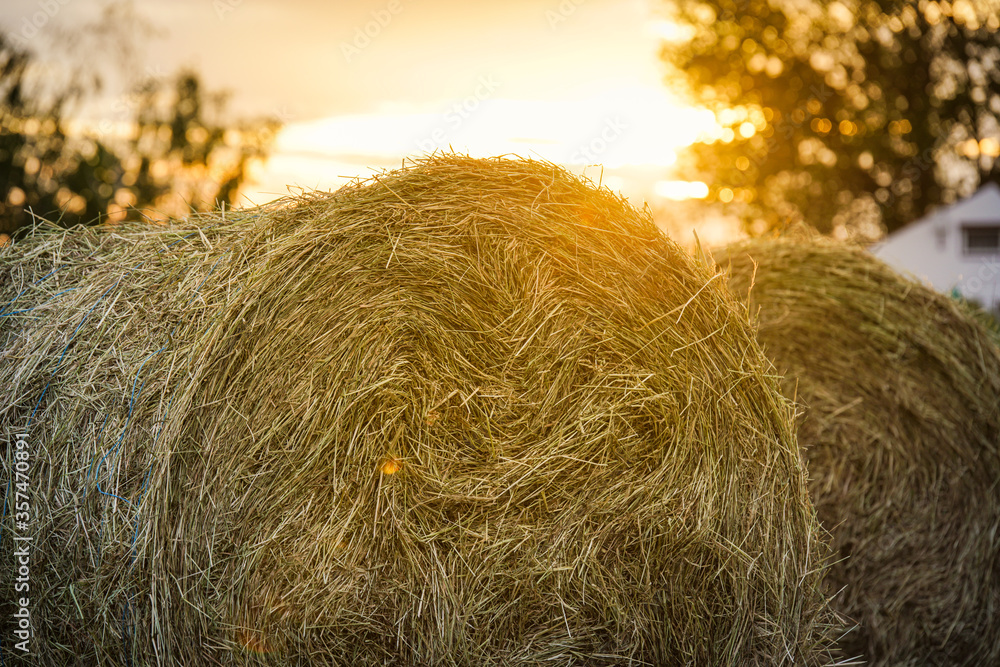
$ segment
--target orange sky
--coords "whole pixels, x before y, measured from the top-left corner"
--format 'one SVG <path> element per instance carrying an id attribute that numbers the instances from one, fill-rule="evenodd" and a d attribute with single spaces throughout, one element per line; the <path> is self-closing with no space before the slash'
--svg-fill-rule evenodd
<path id="1" fill-rule="evenodd" d="M 634 204 L 697 193 L 704 187 L 663 182 L 684 180 L 671 170 L 676 151 L 713 127 L 711 114 L 684 107 L 665 93 L 657 52 L 664 25 L 657 15 L 658 0 L 520 0 L 465 2 L 458 0 L 146 0 L 134 6 L 161 34 L 141 41 L 141 62 L 131 63 L 136 71 L 166 74 L 186 65 L 197 67 L 209 88 L 231 90 L 230 108 L 242 114 L 274 116 L 286 123 L 268 163 L 245 192 L 257 204 L 286 192 L 286 186 L 333 189 L 349 178 L 398 165 L 402 157 L 448 147 L 480 156 L 509 153 L 550 159 L 597 179 L 602 171 L 587 164 L 602 163 L 604 183 L 630 197 Z M 99 0 L 73 0 L 44 22 L 30 43 L 39 44 L 59 26 L 82 24 L 99 16 Z M 19 35 L 30 21 L 40 19 L 38 0 L 4 0 L 0 22 Z M 116 92 L 114 77 L 103 105 L 88 112 L 100 119 L 122 115 L 123 83 Z"/>

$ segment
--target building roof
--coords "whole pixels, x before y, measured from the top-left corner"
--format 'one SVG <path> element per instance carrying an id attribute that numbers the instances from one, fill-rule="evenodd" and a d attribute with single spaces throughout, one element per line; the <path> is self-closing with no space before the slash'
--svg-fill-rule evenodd
<path id="1" fill-rule="evenodd" d="M 888 239 L 914 226 L 927 224 L 940 223 L 962 224 L 967 223 L 988 223 L 997 224 L 1000 220 L 1000 185 L 994 182 L 988 182 L 970 197 L 947 206 L 943 206 L 922 218 L 888 235 Z"/>

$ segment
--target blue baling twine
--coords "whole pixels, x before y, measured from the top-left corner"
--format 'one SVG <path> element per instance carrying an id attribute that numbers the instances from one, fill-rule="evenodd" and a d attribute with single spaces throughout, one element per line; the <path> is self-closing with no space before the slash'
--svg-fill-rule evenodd
<path id="1" fill-rule="evenodd" d="M 143 368 L 150 359 L 166 349 L 165 345 L 150 355 L 143 361 L 134 378 L 126 422 L 118 439 L 99 461 L 94 476 L 99 494 L 118 499 L 135 508 L 134 528 L 130 546 L 129 573 L 133 572 L 137 559 L 135 550 L 139 528 L 139 509 L 146 492 L 153 468 L 152 461 L 146 472 L 137 501 L 133 503 L 117 495 L 103 490 L 98 477 L 101 467 L 106 459 L 119 448 L 130 425 L 135 405 L 145 385 L 145 381 L 136 389 L 136 385 Z M 35 404 L 25 428 L 30 428 L 39 407 L 61 366 L 68 350 L 75 340 L 78 333 L 100 303 L 113 291 L 120 286 L 122 280 L 145 264 L 144 260 L 122 274 L 114 284 L 100 296 L 74 330 L 59 356 L 47 383 Z M 62 295 L 80 288 L 68 288 L 57 293 L 33 307 L 15 311 L 9 309 L 28 290 L 27 286 L 4 305 L 0 313 L 0 319 L 32 311 Z M 122 614 L 123 645 L 127 665 L 132 665 L 131 653 L 128 648 L 134 627 L 127 619 L 131 619 L 131 600 L 126 596 Z M 12 481 L 8 479 L 5 491 L 2 517 L 0 521 L 0 541 L 2 541 Z M 157 255 L 202 231 L 207 230 L 224 223 L 220 222 L 183 236 L 159 250 Z M 221 255 L 212 266 L 187 303 L 191 303 L 222 259 Z M 154 446 L 162 433 L 173 398 L 171 397 L 160 423 L 160 429 L 152 442 Z M 32 286 L 40 284 L 67 266 L 68 262 L 33 282 Z M 98 446 L 101 441 L 110 413 L 106 413 L 101 429 L 97 436 Z M 0 637 L 0 666 L 6 666 L 2 637 Z M 171 338 L 178 327 L 174 326 L 170 334 Z"/>

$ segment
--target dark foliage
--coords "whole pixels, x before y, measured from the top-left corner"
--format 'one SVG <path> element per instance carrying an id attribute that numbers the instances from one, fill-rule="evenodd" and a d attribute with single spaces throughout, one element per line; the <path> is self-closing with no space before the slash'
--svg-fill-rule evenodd
<path id="1" fill-rule="evenodd" d="M 1000 180 L 1000 123 L 1000 20 L 983 0 L 956 2 L 865 0 L 794 2 L 790 0 L 726 0 L 719 2 L 675 0 L 669 3 L 675 18 L 688 27 L 690 39 L 665 45 L 662 56 L 672 68 L 679 86 L 719 114 L 725 135 L 695 146 L 689 158 L 713 187 L 714 198 L 734 202 L 756 233 L 802 218 L 822 231 L 840 236 L 877 236 L 881 226 L 891 231 L 924 214 L 931 206 L 971 193 L 980 182 Z"/>

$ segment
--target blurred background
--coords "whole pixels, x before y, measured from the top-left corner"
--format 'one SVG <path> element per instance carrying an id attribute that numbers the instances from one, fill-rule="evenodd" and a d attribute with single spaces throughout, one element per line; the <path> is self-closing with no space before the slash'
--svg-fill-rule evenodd
<path id="1" fill-rule="evenodd" d="M 0 233 L 14 236 L 38 215 L 63 225 L 113 223 L 128 218 L 162 219 L 218 206 L 237 207 L 259 204 L 300 189 L 330 189 L 400 164 L 405 157 L 452 149 L 478 156 L 513 154 L 558 162 L 649 208 L 658 224 L 680 242 L 714 245 L 804 222 L 839 238 L 871 242 L 1000 178 L 1000 0 L 927 1 L 807 0 L 520 0 L 468 3 L 451 0 L 145 0 L 4 0 L 0 16 Z"/>

